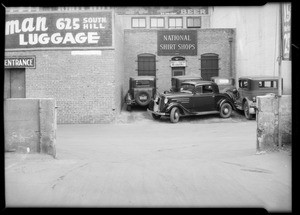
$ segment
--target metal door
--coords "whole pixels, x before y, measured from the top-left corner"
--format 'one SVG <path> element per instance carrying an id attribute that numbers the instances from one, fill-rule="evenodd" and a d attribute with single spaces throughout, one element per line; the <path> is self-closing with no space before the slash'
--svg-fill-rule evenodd
<path id="1" fill-rule="evenodd" d="M 25 78 L 25 69 L 10 69 L 10 97 L 13 98 L 24 98 L 26 97 Z"/>

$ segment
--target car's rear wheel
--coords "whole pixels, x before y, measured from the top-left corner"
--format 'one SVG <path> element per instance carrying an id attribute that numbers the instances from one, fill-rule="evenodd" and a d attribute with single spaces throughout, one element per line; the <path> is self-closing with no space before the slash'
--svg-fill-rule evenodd
<path id="1" fill-rule="evenodd" d="M 230 117 L 232 112 L 232 108 L 230 104 L 226 102 L 222 104 L 220 108 L 220 115 L 222 118 L 226 118 Z"/>
<path id="2" fill-rule="evenodd" d="M 152 113 L 152 115 L 153 119 L 157 120 L 161 118 L 161 115 L 157 115 Z"/>
<path id="3" fill-rule="evenodd" d="M 180 112 L 178 108 L 177 107 L 173 107 L 170 114 L 170 121 L 173 123 L 177 123 L 179 120 L 180 116 Z"/>
<path id="4" fill-rule="evenodd" d="M 244 114 L 246 118 L 246 119 L 250 120 L 254 118 L 254 117 L 251 113 L 250 115 L 249 105 L 247 101 L 245 101 L 244 104 L 243 108 L 244 110 Z"/>

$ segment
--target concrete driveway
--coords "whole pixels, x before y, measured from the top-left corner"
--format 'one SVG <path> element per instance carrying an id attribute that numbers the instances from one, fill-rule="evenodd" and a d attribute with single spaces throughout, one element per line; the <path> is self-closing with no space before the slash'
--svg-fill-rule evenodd
<path id="1" fill-rule="evenodd" d="M 145 207 L 261 207 L 271 211 L 291 211 L 291 152 L 284 150 L 262 154 L 256 154 L 256 121 L 246 121 L 243 116 L 237 113 L 228 119 L 222 119 L 215 115 L 192 118 L 183 118 L 178 124 L 171 124 L 167 118 L 155 122 L 145 110 L 134 110 L 130 112 L 123 112 L 115 124 L 81 125 L 58 125 L 57 136 L 57 160 L 47 155 L 5 153 L 6 202 L 8 207 L 22 206 L 43 207 Z"/>

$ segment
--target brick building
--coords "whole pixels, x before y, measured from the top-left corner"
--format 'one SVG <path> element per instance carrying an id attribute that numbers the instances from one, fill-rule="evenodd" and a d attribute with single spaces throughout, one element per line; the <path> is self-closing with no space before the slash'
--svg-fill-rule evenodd
<path id="1" fill-rule="evenodd" d="M 112 123 L 121 111 L 128 85 L 129 77 L 140 75 L 155 75 L 157 79 L 157 86 L 159 91 L 169 89 L 171 85 L 171 77 L 177 75 L 201 75 L 205 80 L 213 76 L 237 77 L 235 69 L 235 28 L 210 28 L 210 7 L 184 7 L 144 8 L 133 7 L 133 8 L 20 8 L 7 9 L 6 20 L 5 80 L 5 99 L 20 97 L 33 98 L 56 98 L 58 108 L 57 123 Z M 175 63 L 180 58 L 180 62 Z"/>

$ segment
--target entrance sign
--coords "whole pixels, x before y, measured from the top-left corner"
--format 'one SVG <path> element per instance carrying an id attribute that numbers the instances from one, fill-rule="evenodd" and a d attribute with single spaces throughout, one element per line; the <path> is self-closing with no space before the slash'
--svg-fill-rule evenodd
<path id="1" fill-rule="evenodd" d="M 197 55 L 197 30 L 162 30 L 157 32 L 157 55 L 160 56 L 172 56 L 176 55 L 189 56 L 193 56 Z"/>
<path id="2" fill-rule="evenodd" d="M 36 60 L 35 56 L 19 56 L 17 57 L 5 57 L 4 64 L 5 68 L 36 68 Z"/>
<path id="3" fill-rule="evenodd" d="M 95 48 L 112 47 L 112 28 L 112 11 L 107 11 L 87 12 L 51 12 L 45 13 L 41 12 L 37 13 L 20 13 L 16 14 L 8 13 L 6 15 L 5 30 L 5 46 L 6 50 L 17 50 L 40 49 L 62 49 L 67 48 L 71 49 L 78 48 Z"/>

